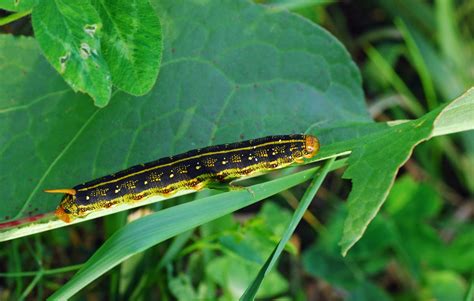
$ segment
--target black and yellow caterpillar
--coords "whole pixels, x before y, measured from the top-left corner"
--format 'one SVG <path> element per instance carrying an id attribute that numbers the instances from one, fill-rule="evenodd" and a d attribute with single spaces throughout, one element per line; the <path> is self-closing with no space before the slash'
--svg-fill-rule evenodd
<path id="1" fill-rule="evenodd" d="M 235 143 L 213 146 L 189 151 L 185 153 L 134 166 L 120 172 L 78 185 L 71 189 L 62 189 L 44 190 L 50 193 L 66 193 L 55 212 L 56 216 L 65 222 L 69 222 L 78 217 L 83 217 L 92 212 L 120 204 L 139 201 L 155 195 L 170 196 L 178 191 L 187 189 L 198 190 L 202 189 L 211 183 L 220 182 L 228 182 L 240 177 L 281 168 L 291 164 L 303 162 L 303 158 L 312 158 L 319 150 L 319 142 L 316 137 L 309 135 L 282 135 L 262 138 Z"/>

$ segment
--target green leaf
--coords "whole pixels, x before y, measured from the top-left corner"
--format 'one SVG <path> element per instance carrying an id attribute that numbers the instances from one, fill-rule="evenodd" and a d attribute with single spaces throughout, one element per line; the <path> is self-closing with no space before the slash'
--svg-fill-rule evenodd
<path id="1" fill-rule="evenodd" d="M 257 263 L 254 275 L 258 272 L 258 266 L 263 264 L 267 256 L 274 249 L 275 243 L 279 241 L 291 219 L 291 215 L 288 210 L 271 202 L 265 202 L 256 216 L 251 218 L 242 226 L 231 230 L 225 228 L 224 224 L 218 233 L 214 234 L 218 237 L 218 241 L 226 252 L 236 256 L 248 262 Z M 287 246 L 291 246 L 293 250 L 296 248 L 290 242 Z M 240 297 L 245 287 L 243 289 L 237 297 Z M 248 279 L 247 284 L 252 279 Z"/>
<path id="2" fill-rule="evenodd" d="M 348 199 L 348 216 L 345 223 L 343 236 L 340 242 L 342 254 L 346 255 L 348 251 L 362 236 L 367 226 L 377 213 L 384 202 L 392 185 L 399 168 L 409 157 L 414 147 L 421 142 L 435 135 L 453 133 L 474 128 L 474 122 L 467 116 L 471 115 L 474 105 L 473 88 L 443 108 L 440 108 L 429 113 L 417 120 L 397 124 L 372 134 L 367 135 L 358 141 L 358 145 L 353 148 L 349 161 L 349 166 L 342 177 L 352 179 L 353 187 Z"/>
<path id="3" fill-rule="evenodd" d="M 427 288 L 430 293 L 427 297 L 431 299 L 438 300 L 443 300 L 462 301 L 464 296 L 467 291 L 467 285 L 464 280 L 460 275 L 448 270 L 446 271 L 434 271 L 427 273 Z"/>
<path id="4" fill-rule="evenodd" d="M 388 229 L 386 220 L 380 215 L 376 217 L 369 227 L 363 238 L 346 257 L 340 256 L 337 233 L 341 233 L 343 228 L 344 219 L 347 214 L 345 203 L 340 203 L 330 215 L 327 219 L 326 229 L 315 243 L 304 251 L 303 256 L 303 266 L 308 273 L 313 276 L 321 279 L 340 289 L 345 290 L 349 296 L 348 300 L 357 299 L 357 295 L 362 300 L 380 300 L 387 299 L 386 294 L 384 298 L 368 297 L 377 291 L 379 294 L 384 295 L 383 290 L 374 285 L 376 283 L 371 281 L 371 276 L 381 273 L 385 270 L 387 265 L 393 258 L 388 256 L 387 250 L 394 242 L 393 236 Z"/>
<path id="5" fill-rule="evenodd" d="M 27 11 L 35 7 L 38 2 L 38 0 L 0 0 L 0 9 L 3 9 L 9 11 L 20 12 Z"/>
<path id="6" fill-rule="evenodd" d="M 402 223 L 406 221 L 413 222 L 416 226 L 420 221 L 435 217 L 438 214 L 442 207 L 443 202 L 441 197 L 434 187 L 423 182 L 417 181 L 410 176 L 401 176 L 397 181 L 391 190 L 385 206 L 385 210 L 392 215 Z"/>
<path id="7" fill-rule="evenodd" d="M 189 275 L 181 274 L 176 277 L 169 280 L 169 284 L 168 285 L 171 292 L 177 299 L 178 300 L 195 300 L 197 299 L 197 295 L 192 285 L 191 279 L 190 279 Z"/>
<path id="8" fill-rule="evenodd" d="M 268 13 L 266 8 L 243 1 L 210 2 L 204 5 L 189 1 L 179 5 L 171 1 L 159 1 L 157 11 L 163 24 L 164 44 L 163 61 L 158 82 L 150 93 L 144 97 L 134 98 L 120 92 L 115 94 L 109 106 L 100 110 L 85 100 L 87 96 L 72 93 L 57 74 L 45 63 L 33 39 L 0 36 L 0 171 L 0 191 L 3 199 L 11 205 L 0 207 L 0 220 L 13 222 L 34 215 L 53 212 L 61 197 L 43 193 L 42 189 L 68 187 L 135 165 L 196 148 L 274 134 L 303 133 L 313 124 L 334 126 L 342 120 L 361 123 L 370 121 L 366 111 L 357 68 L 342 45 L 324 30 L 290 13 Z M 60 221 L 39 221 L 26 228 L 14 227 L 0 233 L 3 240 L 66 225 Z M 330 144 L 332 137 L 327 135 L 322 142 L 326 145 Z M 353 131 L 345 136 L 360 134 Z"/>
<path id="9" fill-rule="evenodd" d="M 456 101 L 452 102 L 444 109 L 442 114 L 437 118 L 434 124 L 433 136 L 438 136 L 453 133 L 465 131 L 472 130 L 474 129 L 474 88 L 470 88 L 469 90 L 459 97 Z"/>
<path id="10" fill-rule="evenodd" d="M 349 166 L 342 177 L 352 180 L 353 187 L 348 199 L 348 216 L 346 220 L 342 237 L 340 242 L 343 256 L 361 238 L 368 225 L 377 213 L 385 200 L 392 185 L 398 170 L 410 156 L 413 149 L 418 143 L 429 138 L 432 130 L 432 125 L 437 114 L 433 112 L 417 120 L 397 125 L 364 137 L 364 143 L 353 149 L 349 161 Z"/>
<path id="11" fill-rule="evenodd" d="M 444 267 L 455 271 L 461 273 L 472 273 L 474 270 L 474 253 L 465 251 L 469 249 L 474 245 L 474 224 L 471 220 L 471 223 L 460 227 L 457 231 L 456 235 L 446 248 L 446 252 L 443 252 L 443 256 L 438 255 L 437 259 L 442 262 Z M 449 260 L 452 258 L 456 258 L 456 260 Z M 435 249 L 431 251 L 435 254 Z"/>
<path id="12" fill-rule="evenodd" d="M 147 216 L 133 222 L 119 230 L 99 248 L 74 277 L 51 296 L 52 299 L 68 299 L 85 286 L 129 257 L 143 251 L 152 246 L 171 237 L 251 204 L 306 181 L 314 174 L 315 168 L 260 184 L 249 187 L 252 192 L 246 190 L 234 191 L 213 196 L 169 208 Z"/>
<path id="13" fill-rule="evenodd" d="M 223 300 L 237 300 L 244 291 L 246 286 L 252 279 L 252 275 L 258 272 L 259 266 L 254 263 L 250 263 L 234 256 L 227 255 L 213 258 L 206 267 L 206 275 L 221 287 L 223 288 L 224 294 Z M 258 298 L 271 298 L 286 291 L 288 288 L 288 281 L 281 276 L 281 274 L 276 271 L 272 271 L 265 279 L 257 295 Z"/>
<path id="14" fill-rule="evenodd" d="M 148 1 L 136 1 L 123 0 L 119 1 L 111 0 L 94 0 L 93 4 L 97 10 L 101 18 L 103 26 L 101 34 L 101 41 L 102 53 L 109 67 L 113 84 L 125 92 L 135 95 L 142 95 L 150 91 L 155 83 L 158 73 L 163 45 L 161 35 L 161 26 L 157 15 Z"/>
<path id="15" fill-rule="evenodd" d="M 36 38 L 45 56 L 53 67 L 60 73 L 73 90 L 87 93 L 93 98 L 96 105 L 103 108 L 109 101 L 111 94 L 111 85 L 110 72 L 102 54 L 100 43 L 100 34 L 102 26 L 100 18 L 94 8 L 88 1 L 74 0 L 50 0 L 48 1 L 40 1 L 33 11 L 32 20 Z"/>

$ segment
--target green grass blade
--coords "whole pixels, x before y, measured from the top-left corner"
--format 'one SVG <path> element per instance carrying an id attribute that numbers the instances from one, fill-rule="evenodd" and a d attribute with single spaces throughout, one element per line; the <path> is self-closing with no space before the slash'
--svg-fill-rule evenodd
<path id="1" fill-rule="evenodd" d="M 437 34 L 436 36 L 441 49 L 445 57 L 454 62 L 458 70 L 462 72 L 466 63 L 467 56 L 465 56 L 463 39 L 459 32 L 456 13 L 456 3 L 452 0 L 437 0 L 435 3 L 435 7 L 437 26 Z"/>
<path id="2" fill-rule="evenodd" d="M 472 273 L 470 284 L 465 296 L 464 301 L 470 301 L 474 300 L 474 273 Z"/>
<path id="3" fill-rule="evenodd" d="M 291 221 L 279 243 L 263 265 L 255 279 L 243 294 L 240 300 L 254 300 L 254 299 L 261 284 L 268 272 L 270 272 L 283 250 L 303 216 L 320 187 L 323 181 L 333 165 L 335 158 L 331 158 L 326 163 L 322 169 L 321 173 L 314 177 L 314 178 L 304 195 L 300 204 L 296 210 Z"/>
<path id="4" fill-rule="evenodd" d="M 380 72 L 382 77 L 384 77 L 397 92 L 404 96 L 404 103 L 407 109 L 414 115 L 418 117 L 422 116 L 425 112 L 425 110 L 419 103 L 417 99 L 401 78 L 383 56 L 373 47 L 367 47 L 366 52 L 368 57 L 377 67 Z"/>
<path id="5" fill-rule="evenodd" d="M 402 34 L 405 40 L 409 55 L 418 74 L 420 78 L 428 106 L 429 110 L 433 110 L 438 104 L 433 79 L 431 75 L 427 66 L 428 63 L 419 48 L 406 24 L 404 23 L 402 19 L 396 19 L 395 23 L 397 27 Z"/>
<path id="6" fill-rule="evenodd" d="M 175 237 L 175 238 L 159 262 L 157 266 L 158 270 L 164 267 L 170 263 L 183 248 L 186 243 L 192 235 L 193 231 L 187 231 Z"/>
<path id="7" fill-rule="evenodd" d="M 169 238 L 229 213 L 259 201 L 277 193 L 302 183 L 312 177 L 318 167 L 249 187 L 249 190 L 233 191 L 201 199 L 160 211 L 133 222 L 118 231 L 85 263 L 83 268 L 66 284 L 52 295 L 50 299 L 67 299 L 96 279 L 131 256 L 147 249 Z M 344 161 L 334 163 L 334 169 L 343 166 Z"/>
<path id="8" fill-rule="evenodd" d="M 30 14 L 31 14 L 32 10 L 30 8 L 30 10 L 14 13 L 2 18 L 0 18 L 0 26 L 4 26 L 5 25 L 16 21 Z"/>
<path id="9" fill-rule="evenodd" d="M 283 1 L 277 1 L 266 3 L 272 10 L 272 11 L 276 12 L 286 10 L 294 11 L 321 5 L 325 5 L 330 4 L 337 1 L 333 0 L 285 0 Z"/>

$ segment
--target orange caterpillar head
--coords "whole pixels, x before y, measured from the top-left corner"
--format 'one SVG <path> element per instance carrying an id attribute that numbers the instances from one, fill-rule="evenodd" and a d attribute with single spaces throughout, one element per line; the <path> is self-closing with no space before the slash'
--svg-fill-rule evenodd
<path id="1" fill-rule="evenodd" d="M 45 190 L 45 192 L 50 193 L 65 193 L 59 205 L 55 211 L 55 215 L 60 219 L 69 224 L 75 218 L 75 214 L 78 210 L 77 206 L 75 202 L 76 195 L 76 190 L 72 189 L 54 189 L 52 190 Z"/>
<path id="2" fill-rule="evenodd" d="M 311 158 L 315 156 L 318 152 L 320 148 L 320 144 L 318 139 L 314 136 L 310 135 L 305 135 L 305 142 L 304 157 L 307 158 Z"/>

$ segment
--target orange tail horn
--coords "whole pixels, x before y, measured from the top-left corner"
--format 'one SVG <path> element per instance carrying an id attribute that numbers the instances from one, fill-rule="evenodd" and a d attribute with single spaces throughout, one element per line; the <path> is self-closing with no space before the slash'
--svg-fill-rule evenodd
<path id="1" fill-rule="evenodd" d="M 48 189 L 43 191 L 47 193 L 52 193 L 67 194 L 74 195 L 76 194 L 76 190 L 74 189 Z"/>

